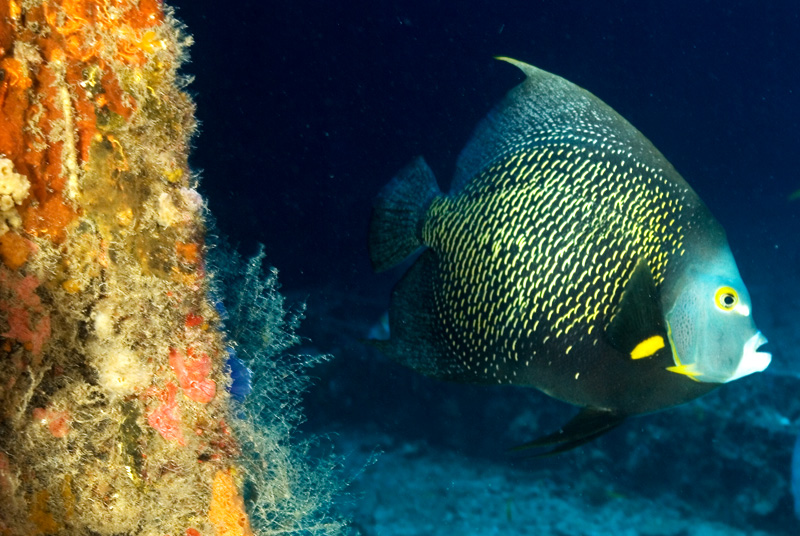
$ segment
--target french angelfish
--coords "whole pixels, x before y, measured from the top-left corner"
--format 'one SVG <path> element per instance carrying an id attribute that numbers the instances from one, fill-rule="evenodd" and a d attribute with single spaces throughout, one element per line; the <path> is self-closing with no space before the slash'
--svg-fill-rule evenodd
<path id="1" fill-rule="evenodd" d="M 592 440 L 632 415 L 653 412 L 695 399 L 724 383 L 767 368 L 772 356 L 758 349 L 766 340 L 752 320 L 750 297 L 739 273 L 721 225 L 672 165 L 640 132 L 597 97 L 562 78 L 513 59 L 499 58 L 520 68 L 526 76 L 479 125 L 459 157 L 450 193 L 443 195 L 430 168 L 420 156 L 404 169 L 380 193 L 374 205 L 369 237 L 370 257 L 376 271 L 388 270 L 421 249 L 421 253 L 391 294 L 389 340 L 374 342 L 387 356 L 424 374 L 441 379 L 475 383 L 532 386 L 553 397 L 584 409 L 559 431 L 522 446 L 564 451 Z"/>

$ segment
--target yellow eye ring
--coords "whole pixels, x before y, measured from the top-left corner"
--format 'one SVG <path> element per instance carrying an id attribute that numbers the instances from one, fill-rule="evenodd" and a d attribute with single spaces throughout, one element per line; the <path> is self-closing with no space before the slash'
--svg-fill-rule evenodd
<path id="1" fill-rule="evenodd" d="M 724 311 L 732 311 L 739 301 L 738 293 L 731 287 L 727 286 L 723 286 L 716 291 L 715 298 L 715 303 L 718 308 Z"/>

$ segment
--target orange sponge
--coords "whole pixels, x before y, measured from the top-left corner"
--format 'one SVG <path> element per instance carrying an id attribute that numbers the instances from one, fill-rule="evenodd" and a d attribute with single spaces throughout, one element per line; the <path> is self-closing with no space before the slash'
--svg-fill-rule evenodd
<path id="1" fill-rule="evenodd" d="M 244 502 L 236 487 L 230 472 L 219 470 L 215 475 L 212 487 L 212 497 L 208 514 L 210 522 L 215 526 L 218 536 L 253 536 L 244 506 Z"/>

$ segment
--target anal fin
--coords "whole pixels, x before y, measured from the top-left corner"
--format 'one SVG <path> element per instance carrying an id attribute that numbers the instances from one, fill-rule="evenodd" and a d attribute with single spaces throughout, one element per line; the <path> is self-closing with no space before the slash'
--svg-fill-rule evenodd
<path id="1" fill-rule="evenodd" d="M 626 416 L 607 410 L 592 408 L 585 408 L 556 432 L 513 448 L 510 452 L 516 452 L 533 449 L 540 449 L 552 447 L 548 450 L 533 454 L 532 457 L 540 457 L 553 455 L 571 450 L 591 441 L 617 427 L 625 420 Z"/>
<path id="2" fill-rule="evenodd" d="M 448 349 L 441 331 L 441 321 L 435 309 L 435 294 L 434 281 L 439 270 L 437 257 L 433 250 L 426 249 L 416 260 L 396 286 L 393 292 L 389 314 L 389 339 L 369 341 L 372 345 L 397 362 L 428 376 L 440 379 L 455 381 L 472 381 L 473 377 L 463 378 L 464 368 L 460 363 L 457 355 Z"/>

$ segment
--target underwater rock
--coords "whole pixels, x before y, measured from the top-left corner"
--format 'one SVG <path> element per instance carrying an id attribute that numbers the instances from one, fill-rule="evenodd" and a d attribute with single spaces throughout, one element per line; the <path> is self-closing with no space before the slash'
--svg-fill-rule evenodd
<path id="1" fill-rule="evenodd" d="M 0 355 L 0 534 L 128 534 L 247 535 L 278 521 L 285 530 L 313 525 L 307 519 L 326 505 L 327 494 L 318 499 L 301 484 L 306 474 L 301 450 L 292 454 L 287 430 L 298 420 L 294 413 L 281 414 L 283 427 L 263 431 L 254 423 L 264 415 L 247 412 L 246 402 L 232 409 L 227 348 L 239 341 L 225 332 L 215 304 L 205 242 L 207 215 L 186 158 L 195 128 L 194 104 L 183 88 L 188 81 L 178 71 L 192 40 L 161 0 L 7 0 L 0 5 Z M 255 456 L 263 451 L 267 434 L 273 441 L 270 472 L 245 468 L 242 453 Z M 244 497 L 241 489 L 273 486 L 278 474 L 286 496 L 303 496 L 305 504 L 275 496 Z M 282 330 L 281 302 L 256 296 L 270 307 L 269 330 Z M 280 412 L 297 390 L 263 393 L 277 404 L 268 410 Z M 300 369 L 280 371 L 289 386 L 298 387 Z M 247 448 L 239 442 L 240 418 L 248 427 Z M 273 341 L 261 340 L 265 359 L 272 359 Z M 252 520 L 250 511 L 263 513 L 268 507 L 273 515 Z M 328 528 L 335 534 L 342 523 L 329 519 Z"/>

